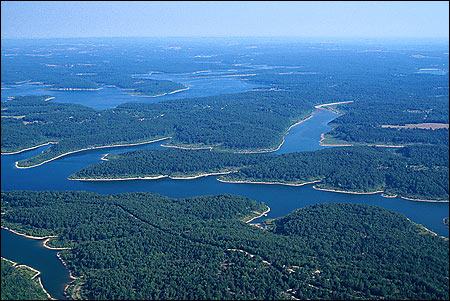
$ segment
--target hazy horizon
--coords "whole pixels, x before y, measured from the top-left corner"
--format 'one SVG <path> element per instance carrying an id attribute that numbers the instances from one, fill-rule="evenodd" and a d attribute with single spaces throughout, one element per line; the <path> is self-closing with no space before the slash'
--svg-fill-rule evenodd
<path id="1" fill-rule="evenodd" d="M 171 1 L 161 2 L 155 1 L 145 2 L 95 2 L 33 1 L 1 1 L 1 39 L 84 38 L 195 38 L 262 37 L 266 38 L 277 37 L 336 39 L 394 39 L 398 38 L 439 39 L 449 39 L 449 3 L 445 1 L 399 2 L 364 2 L 329 2 L 325 1 L 311 2 L 274 2 L 218 2 L 212 1 L 198 2 L 194 1 L 182 2 Z"/>

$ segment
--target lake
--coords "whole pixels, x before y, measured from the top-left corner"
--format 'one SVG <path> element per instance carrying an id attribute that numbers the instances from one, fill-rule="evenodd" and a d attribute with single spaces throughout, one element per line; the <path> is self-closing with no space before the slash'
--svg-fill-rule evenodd
<path id="1" fill-rule="evenodd" d="M 172 94 L 156 97 L 137 97 L 120 90 L 114 87 L 103 87 L 99 90 L 89 91 L 58 91 L 48 90 L 47 87 L 41 85 L 25 83 L 18 86 L 7 89 L 3 89 L 1 93 L 1 101 L 5 100 L 9 97 L 14 96 L 47 95 L 55 98 L 53 102 L 81 104 L 99 110 L 110 109 L 127 102 L 132 102 L 153 103 L 171 99 L 176 99 L 196 97 L 212 96 L 229 93 L 238 93 L 247 91 L 258 88 L 264 88 L 265 86 L 260 84 L 256 84 L 243 80 L 239 80 L 239 77 L 216 77 L 223 72 L 217 71 L 212 73 L 211 77 L 203 78 L 194 78 L 184 74 L 154 74 L 142 77 L 143 78 L 171 80 L 189 86 L 188 90 L 183 91 Z"/>
<path id="2" fill-rule="evenodd" d="M 324 202 L 339 202 L 375 205 L 401 213 L 417 223 L 421 224 L 440 235 L 449 237 L 449 230 L 442 224 L 442 219 L 448 215 L 449 203 L 432 203 L 408 201 L 400 198 L 383 198 L 380 194 L 366 195 L 357 195 L 320 191 L 313 189 L 311 184 L 298 187 L 282 185 L 247 184 L 223 183 L 216 180 L 216 176 L 212 176 L 190 180 L 174 180 L 166 178 L 155 180 L 138 180 L 107 182 L 86 182 L 70 181 L 66 178 L 74 172 L 89 165 L 99 162 L 101 157 L 108 153 L 117 153 L 140 149 L 160 149 L 162 141 L 150 144 L 128 147 L 122 147 L 93 150 L 72 154 L 31 169 L 17 169 L 13 166 L 16 161 L 36 155 L 50 146 L 44 146 L 37 149 L 18 154 L 1 156 L 1 186 L 3 191 L 16 190 L 82 190 L 106 194 L 139 191 L 155 192 L 170 197 L 178 198 L 225 193 L 239 194 L 267 204 L 271 209 L 268 216 L 260 219 L 283 216 L 298 208 Z M 42 283 L 49 293 L 56 298 L 61 298 L 63 288 L 68 282 L 68 274 L 56 256 L 56 252 L 43 248 L 40 241 L 28 239 L 2 230 L 2 256 L 11 260 L 29 265 L 41 271 Z M 325 148 L 319 144 L 321 133 L 328 132 L 331 128 L 326 124 L 339 115 L 320 109 L 308 120 L 292 128 L 285 138 L 285 142 L 276 153 L 285 153 L 297 151 L 310 151 Z M 135 101 L 153 98 L 138 98 L 127 95 L 114 88 L 105 88 L 98 91 L 87 91 L 71 92 L 49 91 L 48 95 L 57 95 L 55 101 L 68 101 L 72 99 L 95 108 L 104 108 L 124 102 L 131 97 Z M 191 89 L 180 93 L 177 97 L 195 92 L 193 81 L 198 81 L 197 85 L 212 93 L 214 84 L 208 88 L 209 82 L 214 80 L 225 81 L 232 86 L 233 92 L 245 91 L 250 88 L 245 81 L 218 77 L 220 78 L 188 79 L 184 83 L 193 84 Z M 2 99 L 4 91 L 10 93 L 14 90 L 24 92 L 27 88 L 30 95 L 42 94 L 41 88 L 36 85 L 24 85 L 10 90 L 2 90 Z M 92 96 L 101 91 L 111 93 L 116 97 L 106 101 L 100 96 Z M 161 100 L 165 97 L 175 97 L 175 95 L 162 96 Z M 170 75 L 173 76 L 186 77 L 186 75 Z M 160 78 L 161 79 L 168 79 L 173 77 Z M 84 96 L 79 98 L 73 95 Z"/>

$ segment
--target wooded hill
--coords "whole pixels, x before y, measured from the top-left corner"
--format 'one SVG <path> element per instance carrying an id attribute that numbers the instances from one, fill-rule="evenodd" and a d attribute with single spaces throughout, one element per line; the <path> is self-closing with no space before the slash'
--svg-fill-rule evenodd
<path id="1" fill-rule="evenodd" d="M 79 105 L 56 103 L 52 101 L 45 101 L 45 97 L 30 96 L 13 98 L 2 103 L 2 113 L 1 142 L 2 152 L 12 152 L 48 142 L 58 142 L 40 155 L 18 162 L 21 167 L 32 166 L 66 153 L 86 148 L 122 144 L 138 143 L 164 137 L 173 137 L 166 144 L 193 147 L 213 147 L 217 149 L 231 151 L 257 151 L 274 149 L 279 146 L 288 128 L 294 123 L 307 117 L 313 109 L 310 103 L 292 92 L 252 92 L 178 100 L 171 100 L 153 104 L 137 103 L 128 103 L 109 110 L 99 111 Z"/>
<path id="2" fill-rule="evenodd" d="M 239 196 L 227 195 L 207 196 L 184 199 L 172 199 L 149 193 L 134 193 L 103 195 L 86 192 L 67 192 L 46 191 L 40 192 L 12 191 L 2 193 L 2 224 L 24 233 L 36 235 L 58 235 L 57 241 L 50 241 L 50 245 L 72 247 L 59 253 L 76 277 L 85 276 L 74 283 L 81 285 L 81 297 L 88 299 L 286 299 L 292 296 L 301 299 L 449 299 L 449 247 L 448 240 L 434 236 L 402 215 L 379 207 L 354 204 L 320 204 L 300 209 L 285 217 L 271 222 L 266 231 L 239 221 L 247 215 L 265 211 L 264 205 Z"/>
<path id="3" fill-rule="evenodd" d="M 111 154 L 106 157 L 107 160 L 87 167 L 71 175 L 70 179 L 109 179 L 164 176 L 185 177 L 211 173 L 233 172 L 219 177 L 219 180 L 243 182 L 263 182 L 291 184 L 298 184 L 314 181 L 320 181 L 316 187 L 355 192 L 368 192 L 383 191 L 387 194 L 419 199 L 449 201 L 449 159 L 448 146 L 409 146 L 397 150 L 377 147 L 338 147 L 308 152 L 284 154 L 237 154 L 203 150 L 182 150 L 178 149 L 158 150 L 141 150 L 117 154 Z"/>
<path id="4" fill-rule="evenodd" d="M 16 267 L 10 262 L 2 258 L 1 263 L 1 300 L 49 300 L 48 296 L 42 289 L 39 283 L 38 279 L 30 279 L 37 273 L 23 266 Z"/>

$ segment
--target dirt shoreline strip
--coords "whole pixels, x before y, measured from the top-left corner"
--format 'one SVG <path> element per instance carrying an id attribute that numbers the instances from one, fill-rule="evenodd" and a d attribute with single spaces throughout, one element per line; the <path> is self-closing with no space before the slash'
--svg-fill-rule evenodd
<path id="1" fill-rule="evenodd" d="M 22 264 L 18 264 L 18 263 L 8 259 L 1 257 L 3 260 L 7 261 L 12 264 L 12 266 L 16 268 L 23 267 L 24 267 L 36 273 L 36 274 L 31 277 L 31 279 L 33 279 L 37 278 L 39 285 L 45 294 L 47 295 L 49 299 L 53 300 L 57 300 L 50 295 L 43 286 L 40 275 L 41 273 L 40 271 L 33 268 L 27 265 Z"/>
<path id="2" fill-rule="evenodd" d="M 1 155 L 9 155 L 21 153 L 26 151 L 35 149 L 46 145 L 53 144 L 57 144 L 57 142 L 49 142 L 39 145 L 24 149 L 14 152 L 5 153 L 1 153 Z"/>
<path id="3" fill-rule="evenodd" d="M 270 207 L 266 205 L 268 209 L 260 214 L 260 215 L 254 217 L 247 221 L 245 222 L 248 224 L 254 220 L 261 217 L 265 215 L 271 211 L 271 208 Z"/>
<path id="4" fill-rule="evenodd" d="M 231 173 L 236 171 L 223 171 L 225 172 L 209 173 L 205 173 L 197 175 L 187 176 L 182 176 L 176 177 L 167 175 L 147 176 L 140 177 L 124 178 L 87 178 L 83 179 L 79 178 L 68 178 L 68 180 L 79 181 L 116 181 L 137 180 L 154 180 L 164 178 L 169 178 L 175 180 L 188 180 L 195 179 L 203 177 L 218 175 L 223 175 Z"/>
<path id="5" fill-rule="evenodd" d="M 112 145 L 108 146 L 103 146 L 87 148 L 74 151 L 65 153 L 58 156 L 45 161 L 35 165 L 23 167 L 19 166 L 18 165 L 19 160 L 15 162 L 15 167 L 19 169 L 26 169 L 36 167 L 49 162 L 65 156 L 71 154 L 80 152 L 88 150 L 101 149 L 105 148 L 122 147 L 134 146 L 139 145 L 152 143 L 160 141 L 171 138 L 173 137 L 164 137 L 166 138 L 162 138 L 146 142 L 129 144 Z"/>

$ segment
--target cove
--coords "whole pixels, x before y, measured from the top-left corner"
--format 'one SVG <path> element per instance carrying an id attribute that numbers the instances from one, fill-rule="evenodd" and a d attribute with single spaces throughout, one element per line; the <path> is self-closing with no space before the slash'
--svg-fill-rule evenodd
<path id="1" fill-rule="evenodd" d="M 278 154 L 282 154 L 294 152 L 311 151 L 327 148 L 331 146 L 323 146 L 319 145 L 320 137 L 322 133 L 329 132 L 332 128 L 327 124 L 331 121 L 339 116 L 339 115 L 326 110 L 315 109 L 312 117 L 295 126 L 290 129 L 288 134 L 284 138 L 285 140 L 281 147 L 273 153 Z"/>
<path id="2" fill-rule="evenodd" d="M 53 298 L 62 299 L 66 299 L 63 293 L 65 285 L 71 281 L 65 268 L 57 257 L 57 251 L 53 250 L 47 249 L 42 246 L 44 240 L 35 240 L 20 236 L 1 228 L 1 251 L 2 257 L 12 260 L 20 264 L 24 264 L 40 271 L 40 275 L 43 286 Z"/>

